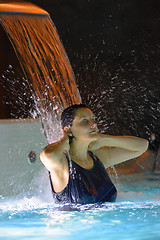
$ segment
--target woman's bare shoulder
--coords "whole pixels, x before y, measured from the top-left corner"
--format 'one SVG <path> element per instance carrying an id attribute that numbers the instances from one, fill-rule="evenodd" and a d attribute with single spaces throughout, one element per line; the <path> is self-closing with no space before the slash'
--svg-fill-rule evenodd
<path id="1" fill-rule="evenodd" d="M 102 148 L 101 148 L 97 150 L 92 151 L 95 156 L 105 165 L 103 166 L 106 166 L 109 160 L 109 153 L 110 147 L 104 147 Z"/>

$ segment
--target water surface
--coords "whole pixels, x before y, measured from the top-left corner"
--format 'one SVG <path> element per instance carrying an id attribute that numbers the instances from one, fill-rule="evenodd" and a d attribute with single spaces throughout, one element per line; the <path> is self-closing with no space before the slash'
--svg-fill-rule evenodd
<path id="1" fill-rule="evenodd" d="M 152 175 L 140 174 L 142 175 L 129 176 L 121 177 L 118 182 L 117 186 L 119 191 L 116 203 L 95 204 L 72 206 L 55 205 L 52 201 L 46 201 L 39 196 L 22 197 L 6 198 L 1 197 L 0 206 L 0 239 L 66 239 L 70 240 L 75 239 L 124 239 L 124 240 L 151 239 L 158 240 L 160 235 L 160 220 L 159 216 L 160 212 L 160 175 L 156 174 Z"/>

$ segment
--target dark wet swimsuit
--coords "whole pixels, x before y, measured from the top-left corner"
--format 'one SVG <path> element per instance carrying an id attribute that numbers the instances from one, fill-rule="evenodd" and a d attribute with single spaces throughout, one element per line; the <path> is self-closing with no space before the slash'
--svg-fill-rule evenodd
<path id="1" fill-rule="evenodd" d="M 84 169 L 66 156 L 67 160 L 68 160 L 69 172 L 69 180 L 67 186 L 59 193 L 55 193 L 53 187 L 50 174 L 49 173 L 53 196 L 55 200 L 55 203 L 68 203 L 85 204 L 103 202 L 112 202 L 116 201 L 117 191 L 108 174 L 104 166 L 98 158 L 91 152 L 89 152 L 89 153 L 92 158 L 94 162 L 94 165 L 92 169 Z"/>

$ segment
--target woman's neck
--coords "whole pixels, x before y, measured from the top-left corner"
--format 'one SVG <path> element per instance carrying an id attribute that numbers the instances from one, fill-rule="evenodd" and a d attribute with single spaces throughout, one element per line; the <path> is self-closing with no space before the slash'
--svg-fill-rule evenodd
<path id="1" fill-rule="evenodd" d="M 73 139 L 72 143 L 70 145 L 70 150 L 71 158 L 75 158 L 73 159 L 79 161 L 77 162 L 81 161 L 81 162 L 83 161 L 84 162 L 88 161 L 88 148 L 89 142 L 88 144 L 85 142 L 79 142 L 75 139 Z"/>

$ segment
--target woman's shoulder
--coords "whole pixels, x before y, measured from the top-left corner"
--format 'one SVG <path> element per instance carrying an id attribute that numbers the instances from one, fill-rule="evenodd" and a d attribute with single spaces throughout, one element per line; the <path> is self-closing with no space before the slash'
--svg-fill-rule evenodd
<path id="1" fill-rule="evenodd" d="M 109 161 L 109 149 L 111 148 L 106 147 L 105 148 L 101 148 L 97 150 L 91 151 L 91 154 L 97 158 L 95 159 L 97 159 L 105 166 L 106 166 L 108 161 Z"/>

